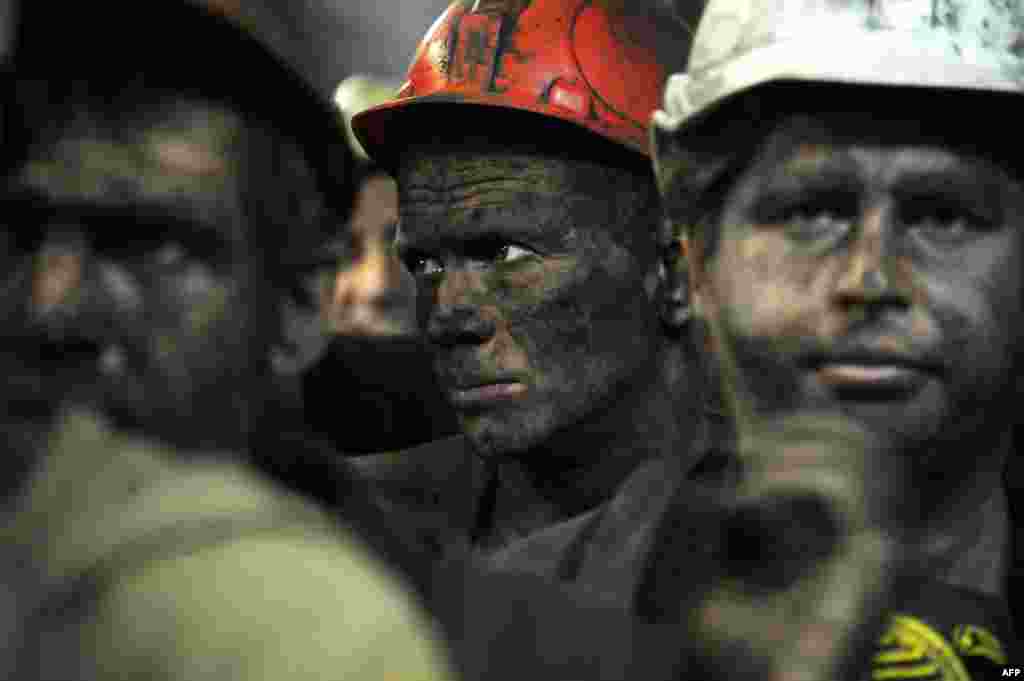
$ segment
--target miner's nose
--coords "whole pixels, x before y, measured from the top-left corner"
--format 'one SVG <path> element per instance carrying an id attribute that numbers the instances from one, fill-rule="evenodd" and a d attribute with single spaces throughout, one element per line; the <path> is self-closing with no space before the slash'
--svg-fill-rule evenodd
<path id="1" fill-rule="evenodd" d="M 449 269 L 435 291 L 431 311 L 426 328 L 427 339 L 432 343 L 442 346 L 450 346 L 460 344 L 484 344 L 495 335 L 497 327 L 496 322 L 480 303 L 480 299 L 483 289 L 479 273 L 456 269 Z"/>
<path id="2" fill-rule="evenodd" d="M 890 223 L 893 218 L 891 209 L 883 207 L 866 211 L 856 235 L 849 244 L 834 292 L 836 301 L 843 307 L 858 308 L 908 307 L 910 302 L 893 274 L 896 260 L 893 247 L 894 232 Z"/>

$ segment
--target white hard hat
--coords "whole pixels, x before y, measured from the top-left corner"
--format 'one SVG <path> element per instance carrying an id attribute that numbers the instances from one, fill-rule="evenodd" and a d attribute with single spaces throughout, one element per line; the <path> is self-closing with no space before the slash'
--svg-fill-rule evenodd
<path id="1" fill-rule="evenodd" d="M 664 130 L 674 130 L 711 110 L 730 97 L 773 81 L 797 81 L 1013 92 L 1020 92 L 1024 81 L 1024 2 L 1020 0 L 710 0 L 698 27 L 686 74 L 673 75 L 666 86 L 664 110 L 655 114 L 655 123 Z"/>
<path id="2" fill-rule="evenodd" d="M 746 108 L 726 110 L 725 104 L 771 83 L 810 83 L 856 86 L 888 86 L 943 91 L 1000 93 L 1015 98 L 1024 89 L 1024 0 L 709 0 L 695 37 L 687 72 L 671 76 L 666 87 L 663 110 L 655 111 L 651 127 L 655 172 L 672 219 L 687 221 L 694 216 L 679 214 L 723 171 L 740 144 L 739 139 L 755 122 Z M 703 126 L 716 112 L 715 125 Z"/>

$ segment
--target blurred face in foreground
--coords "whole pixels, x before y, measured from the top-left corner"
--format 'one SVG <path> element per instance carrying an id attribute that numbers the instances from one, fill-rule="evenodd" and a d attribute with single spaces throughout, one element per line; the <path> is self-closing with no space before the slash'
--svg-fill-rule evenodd
<path id="1" fill-rule="evenodd" d="M 252 424 L 255 382 L 270 373 L 270 348 L 281 340 L 279 282 L 312 266 L 330 223 L 311 171 L 298 149 L 274 131 L 251 125 L 226 107 L 195 97 L 138 88 L 113 99 L 92 96 L 83 90 L 53 114 L 58 124 L 44 126 L 3 182 L 4 225 L 0 232 L 4 285 L 0 298 L 3 320 L 0 360 L 6 383 L 0 414 L 6 429 L 45 427 L 63 404 L 88 406 L 119 427 L 183 446 L 241 446 Z M 280 229 L 290 225 L 287 260 L 295 266 L 285 271 L 270 267 L 252 238 L 257 230 Z M 253 163 L 274 148 L 277 164 Z M 248 222 L 253 215 L 262 215 L 266 223 Z"/>

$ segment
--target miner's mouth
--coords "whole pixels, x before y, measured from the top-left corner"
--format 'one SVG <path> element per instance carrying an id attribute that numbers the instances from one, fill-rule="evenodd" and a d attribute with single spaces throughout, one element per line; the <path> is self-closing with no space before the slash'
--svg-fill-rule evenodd
<path id="1" fill-rule="evenodd" d="M 507 380 L 481 381 L 462 381 L 458 383 L 448 391 L 450 402 L 456 409 L 468 410 L 484 408 L 521 399 L 528 393 L 528 387 L 524 382 L 509 379 Z"/>
<path id="2" fill-rule="evenodd" d="M 941 366 L 925 359 L 908 355 L 863 352 L 825 354 L 808 357 L 803 366 L 811 372 L 821 384 L 830 389 L 841 399 L 879 401 L 905 399 L 914 395 L 931 381 L 942 378 L 943 372 Z"/>

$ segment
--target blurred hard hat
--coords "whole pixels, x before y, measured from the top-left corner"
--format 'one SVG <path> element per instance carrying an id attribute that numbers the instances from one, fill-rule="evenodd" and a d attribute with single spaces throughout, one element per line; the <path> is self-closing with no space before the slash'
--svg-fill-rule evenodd
<path id="1" fill-rule="evenodd" d="M 687 73 L 672 75 L 666 88 L 664 110 L 655 115 L 655 126 L 665 132 L 676 131 L 717 108 L 727 99 L 770 82 L 789 81 L 894 86 L 977 91 L 1020 92 L 1024 79 L 1024 2 L 1014 0 L 710 0 L 695 35 Z"/>
<path id="2" fill-rule="evenodd" d="M 656 2 L 631 0 L 455 0 L 428 31 L 417 49 L 406 79 L 395 100 L 354 116 L 353 131 L 371 156 L 388 155 L 395 131 L 415 125 L 415 113 L 427 104 L 471 105 L 528 111 L 572 123 L 636 151 L 648 154 L 647 127 L 668 74 L 683 65 L 690 37 L 679 22 L 656 12 Z"/>
<path id="3" fill-rule="evenodd" d="M 355 193 L 353 177 L 354 158 L 346 143 L 344 128 L 331 101 L 317 87 L 330 67 L 326 55 L 313 48 L 310 36 L 315 27 L 309 11 L 312 5 L 294 0 L 151 0 L 143 4 L 135 0 L 105 0 L 87 3 L 63 3 L 56 19 L 53 5 L 45 2 L 20 2 L 14 67 L 20 77 L 49 81 L 81 82 L 134 80 L 166 88 L 230 99 L 242 113 L 267 119 L 302 146 L 342 209 L 349 208 Z"/>

